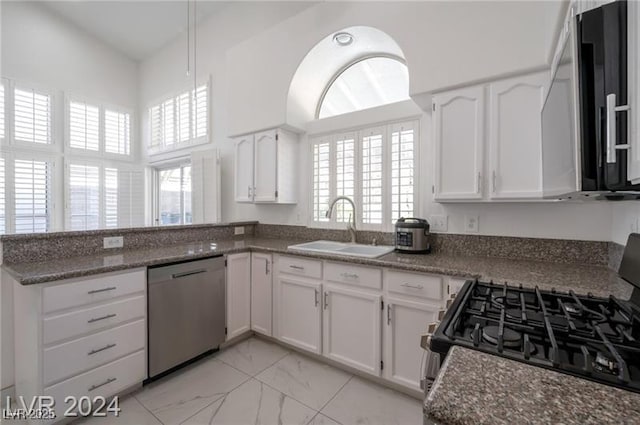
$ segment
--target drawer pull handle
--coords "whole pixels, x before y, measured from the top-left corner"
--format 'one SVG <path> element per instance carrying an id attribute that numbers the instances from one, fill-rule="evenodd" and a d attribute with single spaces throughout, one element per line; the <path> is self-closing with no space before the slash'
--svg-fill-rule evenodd
<path id="1" fill-rule="evenodd" d="M 304 267 L 295 265 L 289 265 L 289 268 L 302 271 L 304 270 Z"/>
<path id="2" fill-rule="evenodd" d="M 391 323 L 391 304 L 387 304 L 387 325 L 390 325 Z"/>
<path id="3" fill-rule="evenodd" d="M 172 279 L 176 279 L 193 275 L 204 273 L 208 270 L 205 269 L 201 269 L 197 270 L 194 270 L 186 272 L 172 274 Z"/>
<path id="4" fill-rule="evenodd" d="M 91 318 L 91 319 L 86 322 L 88 323 L 92 323 L 107 319 L 112 318 L 117 316 L 115 313 L 113 314 L 109 314 L 101 317 L 95 318 Z"/>
<path id="5" fill-rule="evenodd" d="M 403 284 L 399 285 L 406 288 L 419 289 L 423 289 L 423 285 L 412 285 L 407 283 L 403 283 Z"/>
<path id="6" fill-rule="evenodd" d="M 108 288 L 97 289 L 88 291 L 88 294 L 93 294 L 98 293 L 105 292 L 118 289 L 115 287 L 106 287 Z"/>
<path id="7" fill-rule="evenodd" d="M 88 354 L 90 356 L 106 350 L 112 348 L 116 346 L 116 345 L 114 342 L 113 344 L 109 344 L 101 348 L 90 351 Z"/>
<path id="8" fill-rule="evenodd" d="M 345 278 L 350 278 L 355 279 L 359 278 L 359 275 L 354 273 L 345 273 L 347 272 L 341 274 L 341 276 Z"/>
<path id="9" fill-rule="evenodd" d="M 95 390 L 101 387 L 109 384 L 116 381 L 118 379 L 116 378 L 110 378 L 108 379 L 102 383 L 94 385 L 93 385 L 87 390 L 90 392 Z"/>

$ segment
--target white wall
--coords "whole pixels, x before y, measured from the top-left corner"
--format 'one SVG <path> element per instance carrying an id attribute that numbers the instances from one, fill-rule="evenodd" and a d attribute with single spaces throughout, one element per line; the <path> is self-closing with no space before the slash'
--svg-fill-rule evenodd
<path id="1" fill-rule="evenodd" d="M 499 1 L 445 2 L 327 2 L 319 4 L 247 41 L 229 49 L 228 56 L 230 103 L 230 135 L 247 133 L 287 123 L 286 100 L 290 82 L 298 66 L 309 50 L 323 38 L 338 30 L 355 25 L 364 25 L 377 28 L 390 35 L 401 48 L 410 70 L 410 94 L 414 96 L 493 77 L 546 66 L 548 58 L 548 34 L 555 32 L 556 20 L 550 18 L 558 13 L 558 7 L 551 2 L 503 2 Z"/>
<path id="2" fill-rule="evenodd" d="M 62 91 L 83 96 L 89 99 L 134 110 L 138 109 L 138 67 L 136 63 L 51 12 L 42 6 L 31 2 L 2 2 L 1 25 L 1 39 L 2 43 L 0 74 L 4 77 L 56 91 L 59 96 L 55 101 L 59 112 L 63 106 Z M 2 298 L 1 315 L 1 389 L 13 385 L 12 290 L 0 281 Z M 62 223 L 62 208 L 58 207 L 54 221 Z M 62 116 L 54 118 L 58 129 L 62 129 Z M 62 142 L 62 134 L 59 130 L 56 135 L 58 144 Z M 62 199 L 57 203 L 62 206 Z"/>
<path id="3" fill-rule="evenodd" d="M 623 201 L 612 205 L 612 211 L 611 227 L 612 225 L 611 241 L 615 242 L 622 245 L 626 245 L 627 239 L 629 234 L 639 232 L 640 218 L 640 202 L 636 201 Z"/>

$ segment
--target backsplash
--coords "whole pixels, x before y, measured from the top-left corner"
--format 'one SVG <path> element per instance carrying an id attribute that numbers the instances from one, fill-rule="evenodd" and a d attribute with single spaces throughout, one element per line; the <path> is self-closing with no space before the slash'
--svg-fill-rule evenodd
<path id="1" fill-rule="evenodd" d="M 82 232 L 66 232 L 35 234 L 7 235 L 1 237 L 3 253 L 3 261 L 8 263 L 45 261 L 57 258 L 64 258 L 96 254 L 104 252 L 103 243 L 103 238 L 113 236 L 124 236 L 124 245 L 122 249 L 114 249 L 109 251 L 116 253 L 122 250 L 177 244 L 206 240 L 234 239 L 234 227 L 242 225 L 245 229 L 245 235 L 239 237 L 252 236 L 257 222 L 242 222 L 237 223 L 192 225 L 161 227 L 152 227 L 90 231 Z"/>
<path id="2" fill-rule="evenodd" d="M 494 236 L 450 234 L 430 234 L 430 242 L 434 253 L 449 255 L 454 255 L 534 260 L 561 263 L 571 263 L 605 265 L 609 264 L 609 242 L 550 239 L 525 238 Z M 256 237 L 310 240 L 316 240 L 320 239 L 342 241 L 349 241 L 349 234 L 343 230 L 311 228 L 300 226 L 257 224 L 256 229 Z M 357 231 L 357 242 L 368 244 L 375 238 L 378 244 L 385 245 L 394 245 L 394 234 L 386 232 Z"/>

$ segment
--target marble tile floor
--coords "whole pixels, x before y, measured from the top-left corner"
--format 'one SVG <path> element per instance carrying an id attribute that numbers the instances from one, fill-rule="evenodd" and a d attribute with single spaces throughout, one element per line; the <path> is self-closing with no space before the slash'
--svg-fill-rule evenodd
<path id="1" fill-rule="evenodd" d="M 353 425 L 358 424 L 379 425 L 422 425 L 421 401 L 370 382 L 286 349 L 276 344 L 257 338 L 250 338 L 159 380 L 120 400 L 121 413 L 119 417 L 88 418 L 75 423 L 93 425 L 179 425 L 203 425 L 207 424 L 242 425 L 256 424 L 265 425 Z"/>

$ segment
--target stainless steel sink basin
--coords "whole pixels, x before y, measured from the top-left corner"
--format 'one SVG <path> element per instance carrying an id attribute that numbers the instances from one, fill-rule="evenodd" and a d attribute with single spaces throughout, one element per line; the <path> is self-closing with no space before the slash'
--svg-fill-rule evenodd
<path id="1" fill-rule="evenodd" d="M 320 240 L 311 242 L 294 245 L 287 247 L 292 250 L 322 253 L 340 255 L 340 254 L 344 255 L 367 258 L 376 258 L 394 251 L 394 246 L 379 246 L 359 244 L 354 244 Z"/>

